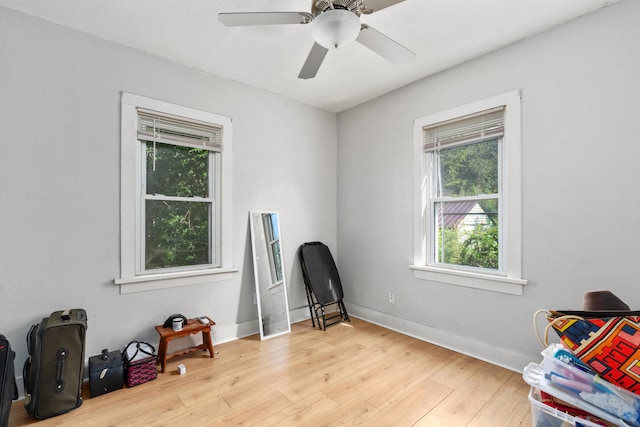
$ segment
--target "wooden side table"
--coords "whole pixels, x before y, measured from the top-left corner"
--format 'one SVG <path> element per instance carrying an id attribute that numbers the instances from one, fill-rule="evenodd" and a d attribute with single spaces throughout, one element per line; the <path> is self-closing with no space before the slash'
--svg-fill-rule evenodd
<path id="1" fill-rule="evenodd" d="M 215 357 L 211 337 L 211 327 L 216 323 L 209 318 L 205 317 L 209 320 L 209 324 L 203 324 L 197 319 L 188 319 L 182 330 L 176 332 L 171 328 L 166 328 L 161 325 L 155 326 L 156 331 L 160 334 L 160 341 L 158 353 L 158 361 L 161 365 L 161 372 L 165 373 L 166 363 L 171 358 L 187 354 L 200 350 L 208 350 L 211 358 Z M 202 332 L 202 344 L 180 350 L 167 354 L 168 344 L 172 340 L 186 337 L 193 334 L 197 334 L 198 332 Z"/>

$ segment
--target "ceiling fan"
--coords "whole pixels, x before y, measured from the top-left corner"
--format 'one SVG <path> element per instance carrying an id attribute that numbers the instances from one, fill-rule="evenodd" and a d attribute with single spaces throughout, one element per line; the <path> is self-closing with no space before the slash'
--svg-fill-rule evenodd
<path id="1" fill-rule="evenodd" d="M 219 13 L 219 21 L 227 26 L 246 26 L 292 24 L 310 24 L 312 34 L 315 41 L 298 76 L 302 79 L 309 79 L 315 77 L 325 57 L 329 50 L 340 48 L 352 42 L 356 41 L 393 63 L 399 64 L 416 56 L 413 52 L 371 27 L 360 22 L 360 15 L 369 14 L 405 0 L 312 0 L 312 7 L 311 12 L 251 12 Z"/>

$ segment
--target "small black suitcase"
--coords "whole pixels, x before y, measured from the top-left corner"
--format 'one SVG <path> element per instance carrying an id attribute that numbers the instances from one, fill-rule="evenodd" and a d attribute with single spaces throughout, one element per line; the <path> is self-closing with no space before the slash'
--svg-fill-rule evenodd
<path id="1" fill-rule="evenodd" d="M 120 350 L 110 351 L 103 349 L 101 354 L 89 358 L 89 377 L 90 397 L 94 397 L 117 390 L 122 389 L 124 380 L 122 354 Z"/>
<path id="2" fill-rule="evenodd" d="M 87 323 L 87 317 L 84 308 L 53 312 L 48 318 L 43 318 L 41 323 L 32 326 L 27 337 L 27 345 L 29 356 L 25 362 L 23 370 L 23 374 L 25 393 L 25 408 L 28 414 L 39 419 L 48 418 L 68 412 L 82 404 L 81 391 L 83 378 L 85 338 Z"/>
<path id="3" fill-rule="evenodd" d="M 12 350 L 9 342 L 4 335 L 0 334 L 0 427 L 5 427 L 8 425 L 9 417 L 12 401 L 18 399 L 17 387 L 15 381 L 15 371 L 14 364 L 15 352 Z"/>

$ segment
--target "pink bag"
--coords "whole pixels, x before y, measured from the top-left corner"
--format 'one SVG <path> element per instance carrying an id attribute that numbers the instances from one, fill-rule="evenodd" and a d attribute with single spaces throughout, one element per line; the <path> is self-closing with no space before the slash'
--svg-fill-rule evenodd
<path id="1" fill-rule="evenodd" d="M 125 348 L 123 352 L 124 379 L 127 387 L 131 387 L 148 382 L 157 378 L 157 356 L 155 353 L 155 348 L 150 344 L 145 342 L 131 341 Z"/>

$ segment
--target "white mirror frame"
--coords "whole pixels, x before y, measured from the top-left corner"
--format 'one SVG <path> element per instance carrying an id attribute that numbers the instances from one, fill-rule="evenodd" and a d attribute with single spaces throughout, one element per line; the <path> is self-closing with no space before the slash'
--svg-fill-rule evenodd
<path id="1" fill-rule="evenodd" d="M 270 211 L 251 211 L 249 215 L 256 295 L 261 340 L 267 339 L 286 334 L 291 332 L 284 263 L 282 255 L 283 249 L 279 223 L 280 223 L 278 212 Z"/>

